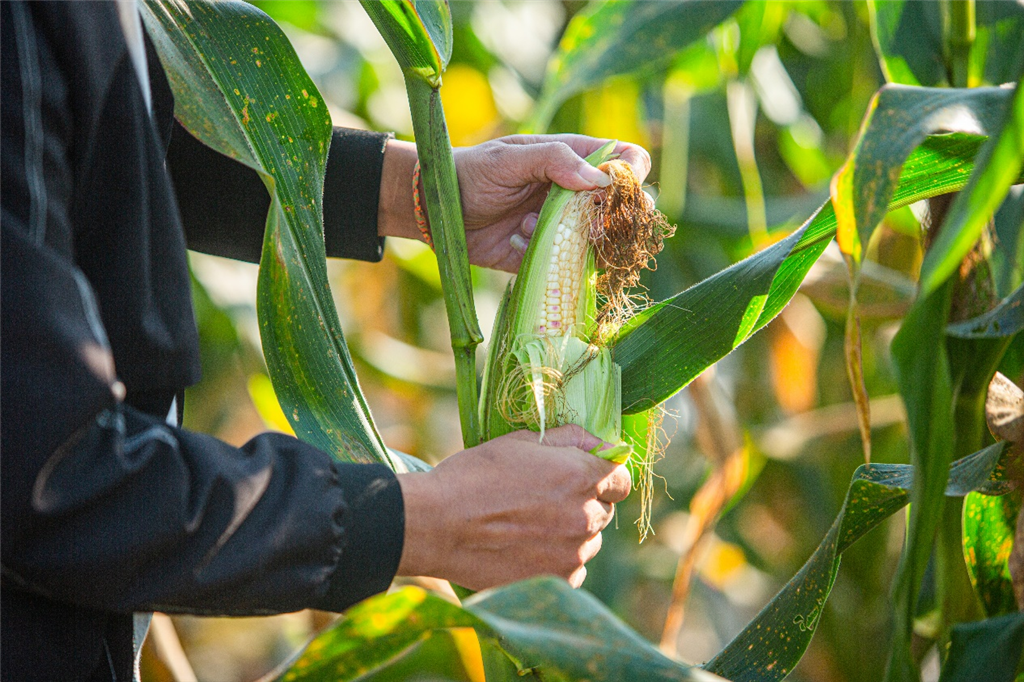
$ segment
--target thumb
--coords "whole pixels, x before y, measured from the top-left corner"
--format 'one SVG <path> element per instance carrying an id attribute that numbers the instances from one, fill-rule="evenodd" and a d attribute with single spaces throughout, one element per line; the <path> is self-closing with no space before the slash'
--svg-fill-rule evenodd
<path id="1" fill-rule="evenodd" d="M 511 183 L 522 185 L 534 182 L 552 182 L 566 189 L 575 191 L 588 190 L 608 186 L 611 181 L 608 175 L 589 164 L 566 144 L 562 142 L 553 141 L 522 145 L 508 145 L 505 149 L 505 167 Z"/>
<path id="2" fill-rule="evenodd" d="M 573 447 L 588 452 L 607 445 L 604 441 L 577 425 L 565 425 L 546 431 L 543 441 L 544 445 L 556 447 Z"/>

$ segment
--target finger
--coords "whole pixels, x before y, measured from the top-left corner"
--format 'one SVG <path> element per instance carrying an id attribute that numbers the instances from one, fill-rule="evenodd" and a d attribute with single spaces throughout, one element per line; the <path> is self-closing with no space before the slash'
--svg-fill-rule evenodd
<path id="1" fill-rule="evenodd" d="M 511 186 L 521 186 L 537 182 L 552 182 L 564 188 L 576 191 L 589 190 L 610 185 L 609 176 L 590 165 L 565 142 L 549 140 L 532 144 L 516 144 L 505 146 L 501 152 L 501 164 L 506 178 L 505 182 Z"/>
<path id="2" fill-rule="evenodd" d="M 514 233 L 509 237 L 509 241 L 512 248 L 521 254 L 525 254 L 529 241 L 536 228 L 538 214 L 532 212 L 525 215 L 520 224 L 520 229 L 521 233 Z"/>
<path id="3" fill-rule="evenodd" d="M 587 574 L 587 570 L 585 566 L 578 569 L 571 574 L 568 579 L 569 584 L 574 588 L 578 588 L 582 586 Z"/>
<path id="4" fill-rule="evenodd" d="M 614 517 L 614 506 L 609 503 L 595 499 L 590 499 L 584 505 L 584 512 L 587 518 L 586 531 L 587 529 L 587 537 L 591 537 L 599 533 L 607 527 Z"/>
<path id="5" fill-rule="evenodd" d="M 606 446 L 606 443 L 579 426 L 572 424 L 546 430 L 542 444 L 555 447 L 571 447 L 589 452 L 599 447 Z M 597 458 L 598 463 L 603 461 Z"/>
<path id="6" fill-rule="evenodd" d="M 527 134 L 520 134 L 507 136 L 497 139 L 501 142 L 510 145 L 528 146 L 552 142 L 559 142 L 567 145 L 576 153 L 581 156 L 588 156 L 612 140 L 602 138 L 598 138 L 585 135 L 569 133 L 545 134 L 541 135 Z M 630 143 L 620 143 L 625 146 Z"/>
<path id="7" fill-rule="evenodd" d="M 619 158 L 632 166 L 640 182 L 643 182 L 651 170 L 651 159 L 649 153 L 641 146 L 629 143 L 620 143 L 615 147 L 615 152 L 619 154 Z"/>
<path id="8" fill-rule="evenodd" d="M 558 134 L 554 135 L 516 135 L 499 138 L 502 142 L 518 145 L 530 145 L 556 141 L 566 144 L 577 154 L 581 157 L 585 157 L 596 151 L 611 140 L 576 134 Z M 614 153 L 618 154 L 619 158 L 631 165 L 642 183 L 650 172 L 652 164 L 650 156 L 646 149 L 639 145 L 627 142 L 619 142 L 614 149 Z"/>
<path id="9" fill-rule="evenodd" d="M 528 246 L 528 240 L 519 234 L 517 233 L 511 235 L 509 239 L 510 246 L 517 251 L 524 254 Z"/>
<path id="10" fill-rule="evenodd" d="M 582 545 L 580 549 L 580 558 L 583 564 L 585 564 L 595 557 L 599 552 L 602 546 L 602 533 L 598 533 L 593 537 L 591 538 Z"/>
<path id="11" fill-rule="evenodd" d="M 521 224 L 521 229 L 524 235 L 528 237 L 532 235 L 535 231 L 539 216 L 536 212 L 531 212 L 526 214 Z"/>
<path id="12" fill-rule="evenodd" d="M 612 504 L 620 502 L 627 497 L 631 489 L 631 477 L 628 468 L 622 465 L 618 465 L 607 475 L 599 481 L 597 488 L 598 500 Z"/>

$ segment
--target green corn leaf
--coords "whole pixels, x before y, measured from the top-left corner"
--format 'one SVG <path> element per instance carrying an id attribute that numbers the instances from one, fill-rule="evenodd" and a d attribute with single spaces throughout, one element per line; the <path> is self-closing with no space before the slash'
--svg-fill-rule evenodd
<path id="1" fill-rule="evenodd" d="M 971 579 L 988 615 L 993 616 L 1012 612 L 1017 610 L 1009 564 L 1016 526 L 1022 499 L 1020 491 L 997 497 L 988 496 L 972 492 L 964 499 L 963 524 L 963 545 L 965 560 Z"/>
<path id="2" fill-rule="evenodd" d="M 282 677 L 280 682 L 343 682 L 356 679 L 395 660 L 412 647 L 428 638 L 434 628 L 475 627 L 483 633 L 489 633 L 487 626 L 469 612 L 437 596 L 415 587 L 407 587 L 391 593 L 371 597 L 348 610 L 340 622 L 312 641 Z"/>
<path id="3" fill-rule="evenodd" d="M 460 607 L 416 587 L 405 587 L 390 594 L 375 596 L 350 609 L 340 623 L 314 640 L 283 677 L 282 682 L 343 682 L 358 678 L 364 673 L 375 669 L 382 679 L 396 679 L 387 674 L 405 652 L 428 637 L 434 630 L 456 627 L 474 627 L 479 636 L 496 644 L 524 675 L 533 671 L 541 680 L 590 680 L 594 682 L 619 682 L 623 680 L 651 680 L 709 682 L 722 679 L 695 667 L 671 660 L 618 619 L 607 607 L 583 590 L 573 590 L 563 579 L 537 578 L 479 593 Z"/>
<path id="4" fill-rule="evenodd" d="M 747 3 L 734 15 L 740 31 L 740 40 L 736 50 L 735 58 L 740 75 L 746 75 L 749 71 L 755 54 L 765 45 L 776 45 L 781 30 L 792 4 L 775 0 L 760 0 Z"/>
<path id="5" fill-rule="evenodd" d="M 669 299 L 647 309 L 625 325 L 613 349 L 613 358 L 622 368 L 622 403 L 624 415 L 640 412 L 666 400 L 776 316 L 787 305 L 810 268 L 835 234 L 836 220 L 831 204 L 827 202 L 811 219 L 789 237 Z M 930 137 L 908 157 L 889 206 L 892 210 L 931 196 L 957 190 L 965 185 L 984 137 L 954 134 Z M 755 310 L 760 310 L 752 326 L 750 322 Z"/>
<path id="6" fill-rule="evenodd" d="M 736 682 L 771 682 L 785 678 L 801 658 L 813 635 L 838 571 L 841 554 L 862 536 L 907 504 L 916 478 L 914 468 L 907 465 L 872 464 L 859 466 L 854 474 L 842 508 L 825 538 L 801 569 L 742 632 L 703 668 Z M 961 496 L 972 490 L 998 490 L 1001 482 L 991 480 L 999 475 L 998 463 L 1006 450 L 1005 444 L 1000 443 L 963 458 L 950 467 L 945 491 L 947 495 Z"/>
<path id="7" fill-rule="evenodd" d="M 1012 682 L 1021 665 L 1022 648 L 1024 648 L 1024 611 L 1000 617 L 956 625 L 952 628 L 951 642 L 948 656 L 938 682 L 974 682 L 981 680 L 988 682 Z"/>
<path id="8" fill-rule="evenodd" d="M 1019 76 L 1014 70 L 1024 57 L 1024 5 L 1018 2 L 1005 2 L 1001 0 L 981 0 L 976 3 L 976 34 L 970 57 L 972 77 L 979 78 L 984 84 L 997 85 L 1013 81 Z"/>
<path id="9" fill-rule="evenodd" d="M 562 38 L 557 52 L 550 62 L 542 91 L 529 127 L 539 132 L 545 129 L 560 105 L 571 96 L 596 85 L 608 77 L 662 66 L 670 62 L 675 55 L 687 46 L 704 39 L 708 31 L 732 14 L 743 3 L 732 0 L 702 1 L 690 0 L 683 2 L 594 2 L 572 19 Z"/>
<path id="10" fill-rule="evenodd" d="M 872 36 L 883 72 L 888 82 L 910 85 L 939 86 L 948 84 L 943 28 L 943 7 L 941 3 L 912 0 L 869 0 L 868 5 Z M 1024 7 L 1019 3 L 1000 0 L 980 0 L 975 3 L 975 37 L 970 49 L 968 85 L 998 85 L 1016 80 L 1015 66 L 1024 55 Z"/>
<path id="11" fill-rule="evenodd" d="M 361 4 L 376 26 L 404 71 L 414 73 L 433 87 L 439 86 L 442 74 L 451 57 L 453 42 L 453 30 L 450 10 L 447 0 L 361 0 Z"/>
<path id="12" fill-rule="evenodd" d="M 256 170 L 271 195 L 258 287 L 258 310 L 265 357 L 282 408 L 299 437 L 343 460 L 394 464 L 372 422 L 369 409 L 360 390 L 329 289 L 322 226 L 322 197 L 325 163 L 331 137 L 331 123 L 326 107 L 282 31 L 261 11 L 244 2 L 182 3 L 148 0 L 141 5 L 143 20 L 174 90 L 177 120 L 206 144 Z"/>
<path id="13" fill-rule="evenodd" d="M 946 329 L 946 334 L 953 337 L 974 339 L 983 338 L 990 339 L 1010 337 L 1024 330 L 1024 285 L 1021 285 L 989 312 L 972 319 L 948 325 Z"/>
<path id="14" fill-rule="evenodd" d="M 314 640 L 281 678 L 285 682 L 342 682 L 355 679 L 372 670 L 386 680 L 391 665 L 399 665 L 403 655 L 440 628 L 473 627 L 481 638 L 499 647 L 523 671 L 537 672 L 542 679 L 607 681 L 634 680 L 719 680 L 719 674 L 738 682 L 780 680 L 795 666 L 813 635 L 819 614 L 836 575 L 840 554 L 873 527 L 906 505 L 914 477 L 912 467 L 904 465 L 861 466 L 855 473 L 843 507 L 831 530 L 807 564 L 738 637 L 701 670 L 667 658 L 585 591 L 571 589 L 564 581 L 553 578 L 537 578 L 482 592 L 458 606 L 414 586 L 370 598 L 349 610 L 343 620 Z M 1007 490 L 999 464 L 1007 446 L 1002 442 L 960 460 L 950 469 L 946 493 L 959 497 L 975 489 L 998 495 Z M 758 646 L 767 637 L 773 646 Z"/>
<path id="15" fill-rule="evenodd" d="M 517 673 L 518 669 L 508 656 L 489 640 L 481 640 L 472 629 L 461 628 L 449 630 L 435 630 L 383 667 L 373 670 L 358 678 L 359 682 L 429 681 L 434 682 L 524 682 Z M 481 668 L 485 677 L 480 677 Z"/>
<path id="16" fill-rule="evenodd" d="M 1013 94 L 1010 90 L 997 88 L 953 89 L 924 88 L 899 85 L 886 85 L 872 99 L 854 150 L 832 181 L 832 201 L 838 219 L 837 241 L 842 251 L 860 262 L 862 255 L 862 245 L 866 245 L 875 229 L 886 213 L 903 165 L 908 156 L 927 135 L 943 132 L 957 132 L 990 135 L 999 130 Z"/>
<path id="17" fill-rule="evenodd" d="M 1024 164 L 1024 88 L 1019 80 L 1011 103 L 1006 112 L 1005 120 L 998 123 L 995 129 L 999 131 L 981 150 L 976 161 L 977 167 L 964 190 L 957 195 L 935 241 L 928 250 L 921 268 L 920 287 L 924 295 L 933 291 L 956 270 L 963 258 L 969 253 L 1016 180 Z"/>
<path id="18" fill-rule="evenodd" d="M 868 6 L 872 36 L 883 72 L 887 82 L 921 86 L 937 86 L 946 84 L 946 69 L 944 53 L 942 6 L 938 3 L 913 0 L 868 0 Z"/>
<path id="19" fill-rule="evenodd" d="M 585 591 L 573 589 L 563 580 L 544 576 L 480 593 L 466 602 L 465 608 L 487 623 L 498 635 L 501 645 L 517 659 L 523 668 L 533 668 L 542 680 L 583 680 L 615 682 L 626 680 L 692 680 L 696 682 L 710 682 L 721 679 L 702 670 L 667 658 L 655 647 L 625 624 L 597 599 Z"/>
<path id="20" fill-rule="evenodd" d="M 724 270 L 679 294 L 642 312 L 627 323 L 613 349 L 613 357 L 622 369 L 622 410 L 625 415 L 647 410 L 670 397 L 745 340 L 744 331 L 750 332 L 767 303 L 774 279 L 786 265 L 801 267 L 803 276 L 833 236 L 834 221 L 818 220 L 824 211 L 831 218 L 831 210 L 826 206 L 807 224 L 782 241 Z M 795 292 L 795 287 L 785 298 L 786 303 Z"/>
<path id="21" fill-rule="evenodd" d="M 321 4 L 316 0 L 255 0 L 254 4 L 265 12 L 277 22 L 286 23 L 304 31 L 315 32 L 321 30 Z"/>
<path id="22" fill-rule="evenodd" d="M 943 507 L 942 490 L 949 464 L 953 456 L 954 437 L 953 418 L 953 390 L 944 332 L 950 308 L 951 284 L 947 283 L 929 296 L 918 299 L 907 316 L 892 343 L 892 353 L 900 392 L 907 410 L 907 419 L 910 436 L 910 458 L 918 473 L 911 494 L 912 504 L 908 520 L 907 543 L 898 571 L 895 594 L 895 625 L 887 680 L 915 680 L 918 672 L 911 656 L 910 644 L 919 588 L 931 553 Z"/>

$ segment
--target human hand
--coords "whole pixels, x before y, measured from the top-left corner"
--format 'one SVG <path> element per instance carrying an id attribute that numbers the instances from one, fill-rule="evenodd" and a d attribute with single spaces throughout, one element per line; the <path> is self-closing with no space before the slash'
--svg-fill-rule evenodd
<path id="1" fill-rule="evenodd" d="M 587 575 L 585 565 L 601 548 L 601 532 L 613 518 L 613 504 L 624 499 L 630 491 L 629 470 L 588 453 L 603 442 L 575 425 L 548 430 L 541 446 L 536 433 L 524 431 L 509 434 L 451 456 L 430 472 L 399 475 L 405 506 L 405 542 L 398 571 L 399 575 L 424 575 L 447 579 L 463 586 L 477 590 L 544 574 L 558 575 L 577 588 Z"/>
<path id="2" fill-rule="evenodd" d="M 554 135 L 516 135 L 500 138 L 471 147 L 455 148 L 454 155 L 460 188 L 469 260 L 473 264 L 515 273 L 518 269 L 529 239 L 534 230 L 539 212 L 552 182 L 564 188 L 576 191 L 591 190 L 610 183 L 607 175 L 586 163 L 584 157 L 599 149 L 607 140 L 572 134 Z M 651 159 L 641 146 L 619 142 L 614 150 L 622 160 L 630 164 L 642 182 L 650 171 Z"/>

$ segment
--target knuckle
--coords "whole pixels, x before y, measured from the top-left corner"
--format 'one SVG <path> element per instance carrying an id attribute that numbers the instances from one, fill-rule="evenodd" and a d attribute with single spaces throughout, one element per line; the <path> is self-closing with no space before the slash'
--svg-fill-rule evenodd
<path id="1" fill-rule="evenodd" d="M 585 542 L 577 547 L 571 558 L 571 565 L 573 570 L 577 570 L 584 567 L 591 555 L 588 545 Z"/>
<path id="2" fill-rule="evenodd" d="M 573 537 L 580 538 L 587 538 L 593 535 L 592 529 L 598 520 L 593 515 L 585 510 L 581 510 L 572 516 L 569 530 Z"/>
<path id="3" fill-rule="evenodd" d="M 553 156 L 562 157 L 566 157 L 575 156 L 575 153 L 569 145 L 562 141 L 552 141 L 547 143 L 544 143 L 547 148 L 549 153 Z"/>
<path id="4" fill-rule="evenodd" d="M 552 572 L 557 575 L 569 577 L 584 567 L 585 563 L 581 556 L 581 552 L 577 549 L 566 553 L 560 557 L 552 568 Z"/>
<path id="5" fill-rule="evenodd" d="M 603 503 L 595 499 L 592 499 L 587 502 L 585 507 L 586 525 L 585 533 L 587 538 L 590 538 L 601 531 L 607 524 L 609 516 Z"/>
<path id="6" fill-rule="evenodd" d="M 603 540 L 601 533 L 597 533 L 595 536 L 579 547 L 577 559 L 581 568 L 583 566 L 597 555 L 601 548 Z"/>
<path id="7" fill-rule="evenodd" d="M 595 536 L 591 543 L 591 551 L 589 555 L 586 559 L 588 561 L 599 553 L 603 545 L 603 537 L 602 533 L 598 532 Z"/>
<path id="8" fill-rule="evenodd" d="M 588 461 L 588 473 L 590 476 L 588 483 L 589 489 L 592 494 L 599 494 L 602 489 L 609 488 L 614 488 L 615 484 L 614 476 L 609 469 L 609 463 L 595 456 L 591 456 L 592 461 Z"/>
<path id="9" fill-rule="evenodd" d="M 616 513 L 614 504 L 608 504 L 604 512 L 604 515 L 602 523 L 602 527 L 599 531 L 599 535 L 603 530 L 607 529 L 612 522 L 615 518 L 615 513 Z"/>
<path id="10" fill-rule="evenodd" d="M 575 170 L 579 162 L 580 158 L 575 152 L 567 143 L 559 141 L 546 143 L 547 149 L 545 150 L 553 168 L 567 172 Z"/>
<path id="11" fill-rule="evenodd" d="M 586 435 L 586 431 L 581 426 L 574 424 L 570 424 L 560 428 L 564 428 L 572 447 L 582 449 Z"/>
<path id="12" fill-rule="evenodd" d="M 491 141 L 481 145 L 481 151 L 488 162 L 499 163 L 507 159 L 513 150 L 509 146 Z"/>
<path id="13" fill-rule="evenodd" d="M 613 490 L 616 495 L 620 497 L 620 501 L 629 495 L 632 485 L 631 476 L 629 470 L 624 466 L 619 466 L 613 473 Z"/>

